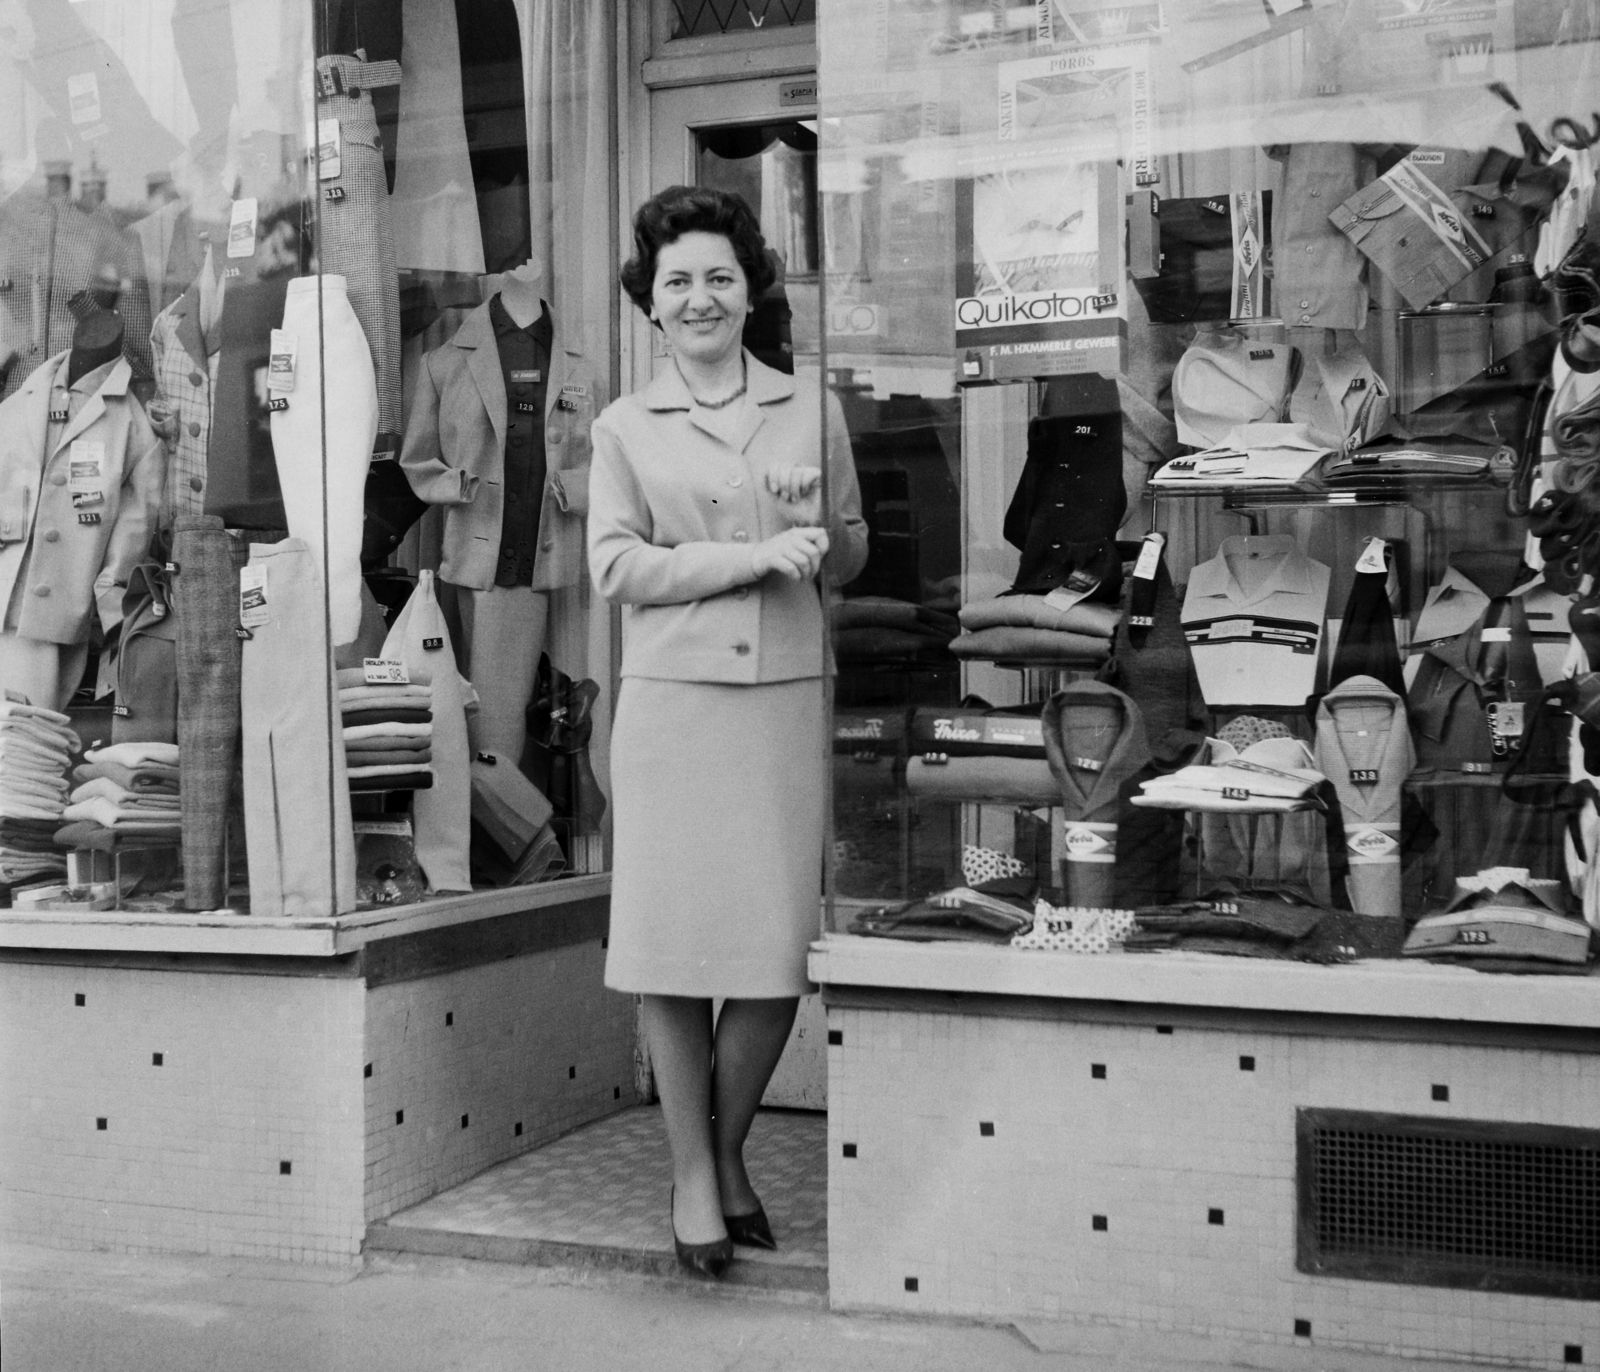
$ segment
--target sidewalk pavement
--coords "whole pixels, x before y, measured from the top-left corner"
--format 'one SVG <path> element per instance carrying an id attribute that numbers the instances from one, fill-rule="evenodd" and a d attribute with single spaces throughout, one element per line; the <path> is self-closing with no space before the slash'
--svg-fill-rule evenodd
<path id="1" fill-rule="evenodd" d="M 830 1313 L 817 1297 L 713 1287 L 684 1279 L 399 1254 L 369 1254 L 359 1268 L 337 1270 L 225 1259 L 66 1252 L 9 1244 L 0 1247 L 0 1363 L 7 1372 L 458 1372 L 633 1372 L 809 1372 L 824 1369 L 882 1372 L 1216 1372 L 1224 1365 L 1308 1372 L 1456 1372 L 1451 1366 L 1299 1348 L 1256 1348 L 1106 1327 L 1029 1327 L 1034 1343 L 1013 1327 Z"/>

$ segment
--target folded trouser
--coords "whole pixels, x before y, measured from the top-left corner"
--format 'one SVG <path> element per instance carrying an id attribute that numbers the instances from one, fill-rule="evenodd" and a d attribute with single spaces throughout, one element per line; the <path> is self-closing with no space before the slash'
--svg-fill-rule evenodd
<path id="1" fill-rule="evenodd" d="M 1021 758 L 990 756 L 952 757 L 943 763 L 931 763 L 920 757 L 913 757 L 907 764 L 906 784 L 909 793 L 932 799 L 1013 803 L 1032 806 L 1060 804 L 1060 788 L 1045 758 Z"/>
<path id="2" fill-rule="evenodd" d="M 178 623 L 177 666 L 179 682 L 178 753 L 182 760 L 182 801 L 185 904 L 191 910 L 217 909 L 226 901 L 226 826 L 231 780 L 236 767 L 240 734 L 240 642 L 234 633 L 238 620 L 238 571 L 247 556 L 247 546 L 227 533 L 219 516 L 176 516 L 172 557 L 177 568 L 174 591 Z"/>
<path id="3" fill-rule="evenodd" d="M 323 568 L 323 528 L 327 528 L 326 575 L 334 644 L 345 644 L 357 638 L 361 624 L 361 547 L 366 475 L 378 426 L 378 400 L 368 342 L 347 295 L 343 276 L 300 277 L 290 282 L 282 327 L 294 337 L 298 349 L 295 391 L 283 396 L 288 408 L 271 412 L 270 421 L 274 454 L 290 535 L 305 542 L 314 565 Z"/>
<path id="4" fill-rule="evenodd" d="M 321 578 L 313 555 L 303 541 L 292 537 L 279 544 L 250 546 L 250 566 L 265 570 L 265 623 L 253 626 L 244 645 L 241 680 L 245 814 L 252 914 L 281 916 L 329 916 L 356 908 L 355 854 L 344 756 L 332 683 L 331 645 L 326 634 Z M 189 795 L 185 756 L 185 820 Z"/>

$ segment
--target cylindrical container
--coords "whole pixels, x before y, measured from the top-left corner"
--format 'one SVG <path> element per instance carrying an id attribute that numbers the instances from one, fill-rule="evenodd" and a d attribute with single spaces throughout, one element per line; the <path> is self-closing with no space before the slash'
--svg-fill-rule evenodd
<path id="1" fill-rule="evenodd" d="M 1394 400 L 1395 414 L 1411 414 L 1430 401 L 1455 390 L 1487 369 L 1493 363 L 1493 309 L 1489 305 L 1444 303 L 1419 311 L 1401 311 L 1398 317 L 1399 350 Z"/>

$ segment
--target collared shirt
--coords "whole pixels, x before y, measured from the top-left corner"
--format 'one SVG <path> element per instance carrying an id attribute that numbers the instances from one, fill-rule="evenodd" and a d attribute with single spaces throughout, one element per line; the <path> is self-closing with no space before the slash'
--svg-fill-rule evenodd
<path id="1" fill-rule="evenodd" d="M 527 329 L 517 327 L 497 294 L 490 303 L 490 320 L 494 330 L 507 400 L 506 445 L 503 476 L 504 504 L 500 551 L 495 581 L 498 586 L 526 586 L 532 583 L 547 466 L 544 433 L 544 414 L 554 327 L 547 307 Z"/>
<path id="2" fill-rule="evenodd" d="M 1302 706 L 1313 692 L 1330 579 L 1329 568 L 1304 556 L 1292 536 L 1232 537 L 1222 541 L 1215 557 L 1192 570 L 1181 616 L 1203 696 L 1208 706 Z"/>

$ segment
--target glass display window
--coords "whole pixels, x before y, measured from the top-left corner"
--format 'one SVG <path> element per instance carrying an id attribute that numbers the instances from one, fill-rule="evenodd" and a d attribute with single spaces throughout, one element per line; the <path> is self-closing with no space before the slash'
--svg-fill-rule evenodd
<path id="1" fill-rule="evenodd" d="M 837 678 L 832 929 L 915 938 L 965 938 L 1080 951 L 1190 947 L 1285 957 L 1425 956 L 1534 969 L 1572 961 L 1596 906 L 1593 677 L 1588 619 L 1599 565 L 1588 502 L 1596 264 L 1590 88 L 1597 35 L 1565 5 L 1240 4 L 950 3 L 863 7 L 827 0 L 819 6 L 824 365 L 850 420 L 872 555 L 832 611 Z"/>
<path id="2" fill-rule="evenodd" d="M 7 610 L 0 636 L 0 877 L 19 905 L 316 917 L 605 872 L 613 618 L 593 597 L 583 557 L 590 423 L 616 390 L 615 13 L 527 0 L 455 5 L 418 0 L 169 0 L 161 5 L 25 0 L 0 14 L 0 570 Z"/>

